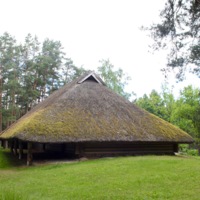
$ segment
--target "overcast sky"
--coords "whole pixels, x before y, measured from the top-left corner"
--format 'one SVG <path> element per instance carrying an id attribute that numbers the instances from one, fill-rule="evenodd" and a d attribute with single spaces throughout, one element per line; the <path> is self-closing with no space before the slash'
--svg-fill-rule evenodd
<path id="1" fill-rule="evenodd" d="M 152 89 L 160 90 L 161 85 L 164 81 L 164 77 L 160 71 L 166 64 L 165 56 L 163 52 L 159 52 L 155 54 L 148 53 L 148 47 L 152 40 L 146 34 L 139 29 L 142 25 L 147 26 L 159 20 L 158 15 L 164 4 L 163 0 L 144 1 L 122 0 L 16 0 L 0 0 L 1 9 L 0 14 L 0 35 L 6 31 L 15 36 L 18 41 L 23 40 L 28 33 L 38 36 L 41 42 L 46 38 L 61 41 L 67 56 L 71 58 L 77 66 L 82 66 L 87 69 L 95 70 L 99 65 L 99 60 L 109 58 L 112 64 L 117 68 L 121 68 L 132 78 L 127 89 L 129 91 L 134 91 L 138 97 L 146 93 L 148 94 Z M 198 80 L 191 76 L 189 76 L 188 80 L 183 83 L 176 84 L 172 77 L 170 80 L 171 85 L 175 84 L 175 90 L 179 90 L 183 85 L 196 84 Z"/>

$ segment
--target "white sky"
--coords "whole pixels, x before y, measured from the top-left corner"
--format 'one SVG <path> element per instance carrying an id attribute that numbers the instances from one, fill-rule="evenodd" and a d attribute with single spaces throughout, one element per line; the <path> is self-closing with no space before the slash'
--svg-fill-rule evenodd
<path id="1" fill-rule="evenodd" d="M 0 0 L 1 9 L 0 12 L 0 33 L 2 35 L 6 31 L 15 36 L 18 41 L 23 40 L 28 33 L 38 36 L 41 42 L 46 38 L 60 41 L 64 47 L 67 57 L 71 57 L 74 62 L 77 66 L 82 66 L 87 69 L 95 70 L 99 65 L 99 60 L 109 58 L 112 64 L 117 68 L 121 68 L 132 78 L 127 89 L 129 91 L 134 91 L 138 97 L 145 93 L 149 94 L 152 89 L 160 90 L 161 85 L 164 81 L 164 77 L 160 71 L 161 68 L 165 67 L 166 61 L 164 53 L 160 52 L 153 55 L 148 52 L 148 46 L 151 42 L 146 33 L 139 30 L 142 25 L 147 26 L 158 20 L 159 11 L 164 5 L 164 0 L 143 1 L 125 0 L 16 0 Z M 185 85 L 193 83 L 197 85 L 198 79 L 190 75 L 186 81 L 182 83 L 176 84 L 173 78 L 170 79 L 171 84 L 175 84 L 175 92 Z"/>

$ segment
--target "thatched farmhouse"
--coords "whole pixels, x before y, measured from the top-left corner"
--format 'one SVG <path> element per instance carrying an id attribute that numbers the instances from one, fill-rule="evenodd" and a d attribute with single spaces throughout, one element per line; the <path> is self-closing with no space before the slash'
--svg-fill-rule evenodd
<path id="1" fill-rule="evenodd" d="M 46 100 L 39 104 L 0 135 L 3 145 L 7 140 L 11 149 L 21 158 L 22 152 L 27 152 L 27 164 L 31 164 L 34 152 L 54 151 L 58 153 L 64 153 L 68 156 L 101 156 L 151 154 L 172 154 L 178 151 L 178 143 L 190 143 L 194 141 L 188 134 L 169 123 L 149 113 L 108 89 L 103 81 L 97 74 L 90 72 L 80 77 L 76 80 L 66 85 L 48 97 Z"/>

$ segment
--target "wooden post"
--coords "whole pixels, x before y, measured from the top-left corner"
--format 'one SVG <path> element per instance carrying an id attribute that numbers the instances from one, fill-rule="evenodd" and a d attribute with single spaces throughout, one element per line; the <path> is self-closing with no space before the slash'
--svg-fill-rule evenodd
<path id="1" fill-rule="evenodd" d="M 5 140 L 5 144 L 4 142 L 5 146 L 5 149 L 8 149 L 9 145 L 8 144 L 8 140 Z"/>
<path id="2" fill-rule="evenodd" d="M 17 140 L 15 138 L 14 143 L 14 152 L 13 150 L 14 155 L 17 155 Z"/>
<path id="3" fill-rule="evenodd" d="M 27 166 L 31 166 L 32 164 L 32 143 L 30 142 L 28 142 L 27 147 Z"/>
<path id="4" fill-rule="evenodd" d="M 14 154 L 13 147 L 13 141 L 11 139 L 10 144 L 10 150 L 12 154 Z"/>
<path id="5" fill-rule="evenodd" d="M 22 159 L 23 151 L 23 146 L 21 141 L 19 141 L 19 159 L 21 160 Z"/>

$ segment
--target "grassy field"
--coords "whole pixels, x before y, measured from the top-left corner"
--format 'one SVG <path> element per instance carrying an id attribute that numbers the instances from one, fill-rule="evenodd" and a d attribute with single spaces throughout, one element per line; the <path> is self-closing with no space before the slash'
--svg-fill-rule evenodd
<path id="1" fill-rule="evenodd" d="M 53 199 L 51 200 L 60 199 L 84 199 L 124 199 L 148 200 L 155 199 L 178 199 L 182 200 L 186 199 L 193 200 L 200 200 L 200 160 L 196 157 L 164 156 L 151 156 L 131 157 L 109 158 L 70 163 L 45 165 L 41 166 L 25 167 L 21 166 L 15 167 L 10 167 L 14 164 L 9 161 L 9 155 L 5 155 L 0 149 L 0 199 L 18 200 L 29 199 Z"/>

